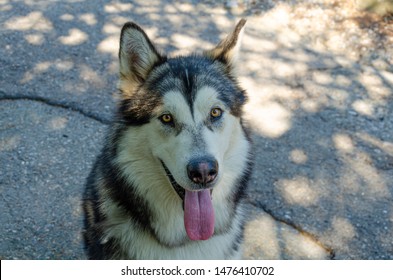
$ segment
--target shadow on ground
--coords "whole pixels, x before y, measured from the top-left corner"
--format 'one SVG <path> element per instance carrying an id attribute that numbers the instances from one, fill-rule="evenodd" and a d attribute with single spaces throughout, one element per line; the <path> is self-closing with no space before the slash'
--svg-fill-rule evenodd
<path id="1" fill-rule="evenodd" d="M 300 36 L 279 28 L 283 10 L 273 8 L 249 17 L 240 67 L 241 84 L 249 91 L 250 101 L 246 109 L 247 119 L 254 132 L 256 162 L 249 195 L 251 215 L 246 231 L 245 258 L 290 259 L 328 258 L 357 259 L 393 259 L 393 136 L 392 73 L 359 63 L 343 55 L 337 55 L 326 49 L 315 48 L 303 42 Z M 0 27 L 2 38 L 0 45 L 0 158 L 1 228 L 0 257 L 6 259 L 85 259 L 80 235 L 82 226 L 80 203 L 83 186 L 91 165 L 100 148 L 106 125 L 111 117 L 117 97 L 116 93 L 118 40 L 121 27 L 126 21 L 132 20 L 143 26 L 161 49 L 172 54 L 200 51 L 214 45 L 234 24 L 237 18 L 220 7 L 209 6 L 192 1 L 148 1 L 119 2 L 115 1 L 4 1 L 0 3 Z M 266 21 L 277 27 L 272 29 Z"/>

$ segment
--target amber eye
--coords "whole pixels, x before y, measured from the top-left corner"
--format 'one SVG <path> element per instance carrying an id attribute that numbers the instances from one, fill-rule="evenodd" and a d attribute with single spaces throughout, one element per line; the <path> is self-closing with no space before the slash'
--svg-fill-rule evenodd
<path id="1" fill-rule="evenodd" d="M 173 122 L 173 118 L 171 114 L 163 114 L 160 118 L 161 122 L 165 124 L 172 124 Z"/>
<path id="2" fill-rule="evenodd" d="M 215 119 L 221 117 L 222 113 L 222 110 L 219 108 L 213 108 L 210 113 L 211 117 Z"/>

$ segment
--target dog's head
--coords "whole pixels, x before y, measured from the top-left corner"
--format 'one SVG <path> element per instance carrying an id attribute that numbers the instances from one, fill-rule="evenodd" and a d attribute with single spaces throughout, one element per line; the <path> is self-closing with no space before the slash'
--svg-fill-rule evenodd
<path id="1" fill-rule="evenodd" d="M 240 45 L 240 37 L 246 20 L 241 20 L 230 34 L 213 49 L 200 55 L 169 58 L 159 53 L 144 31 L 134 23 L 126 23 L 121 32 L 119 57 L 120 63 L 120 80 L 119 87 L 122 97 L 119 112 L 121 120 L 130 126 L 140 127 L 143 132 L 143 144 L 149 147 L 152 157 L 159 161 L 176 191 L 184 201 L 185 212 L 190 211 L 187 206 L 196 207 L 198 200 L 208 208 L 211 191 L 221 184 L 232 184 L 238 173 L 234 172 L 234 168 L 244 165 L 249 151 L 247 138 L 243 129 L 241 117 L 242 107 L 246 99 L 245 93 L 238 84 L 235 75 L 237 55 Z M 209 237 L 208 233 L 194 235 L 189 233 L 191 239 L 205 239 Z M 207 213 L 205 219 L 212 219 Z"/>

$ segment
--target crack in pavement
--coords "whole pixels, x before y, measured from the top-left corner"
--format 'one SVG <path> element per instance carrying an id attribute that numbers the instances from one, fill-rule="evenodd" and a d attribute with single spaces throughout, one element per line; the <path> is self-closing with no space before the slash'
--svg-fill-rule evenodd
<path id="1" fill-rule="evenodd" d="M 317 244 L 329 254 L 329 259 L 334 260 L 335 258 L 335 254 L 334 249 L 324 244 L 320 241 L 318 239 L 315 235 L 304 230 L 304 229 L 290 221 L 277 217 L 272 211 L 268 209 L 264 206 L 260 204 L 256 204 L 255 202 L 250 201 L 251 204 L 256 207 L 262 210 L 269 215 L 276 221 L 284 224 L 290 227 L 291 227 L 297 231 L 302 235 L 309 238 L 314 242 Z"/>
<path id="2" fill-rule="evenodd" d="M 64 109 L 73 111 L 79 113 L 84 116 L 99 122 L 102 124 L 107 125 L 111 123 L 111 121 L 105 118 L 103 118 L 92 113 L 87 111 L 80 107 L 75 105 L 75 103 L 71 103 L 71 104 L 65 102 L 57 101 L 42 97 L 38 96 L 13 95 L 8 95 L 3 93 L 5 92 L 1 91 L 0 90 L 1 95 L 0 96 L 0 102 L 3 101 L 10 101 L 25 100 L 43 103 L 50 106 Z"/>
<path id="3" fill-rule="evenodd" d="M 39 102 L 50 106 L 64 109 L 73 111 L 79 113 L 84 116 L 99 122 L 102 124 L 107 125 L 112 121 L 95 115 L 90 112 L 86 112 L 84 109 L 79 107 L 74 104 L 68 104 L 65 102 L 57 101 L 42 97 L 38 96 L 12 95 L 8 95 L 1 91 L 0 92 L 0 101 L 9 101 L 26 100 L 30 101 Z M 268 209 L 264 206 L 251 201 L 250 202 L 252 205 L 262 210 L 269 215 L 276 221 L 284 224 L 294 229 L 304 236 L 309 238 L 318 245 L 324 250 L 328 253 L 330 259 L 335 259 L 335 253 L 333 249 L 321 243 L 316 236 L 306 231 L 299 226 L 288 220 L 277 217 L 272 211 Z"/>

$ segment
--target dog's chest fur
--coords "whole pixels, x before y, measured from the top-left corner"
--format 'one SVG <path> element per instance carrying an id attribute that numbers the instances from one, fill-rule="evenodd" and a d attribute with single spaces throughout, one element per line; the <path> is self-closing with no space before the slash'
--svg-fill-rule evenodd
<path id="1" fill-rule="evenodd" d="M 234 67 L 240 34 L 245 22 L 239 22 L 234 31 L 214 49 L 203 54 L 169 59 L 159 54 L 143 30 L 133 22 L 125 24 L 121 33 L 119 57 L 120 61 L 120 79 L 119 88 L 121 95 L 116 119 L 111 126 L 105 145 L 88 179 L 83 204 L 86 222 L 84 235 L 88 254 L 90 259 L 231 259 L 240 257 L 245 219 L 245 206 L 244 197 L 252 166 L 250 137 L 242 119 L 242 107 L 246 99 L 245 93 L 236 82 Z M 204 193 L 203 200 L 195 204 L 185 199 L 185 195 L 194 197 Z M 211 229 L 215 229 L 206 235 L 192 235 L 194 229 Z M 208 204 L 207 213 L 184 206 L 197 205 L 200 209 Z M 197 164 L 198 179 L 188 170 Z M 196 227 L 186 224 L 197 218 Z M 211 161 L 214 165 L 214 176 L 202 175 L 213 172 Z"/>

